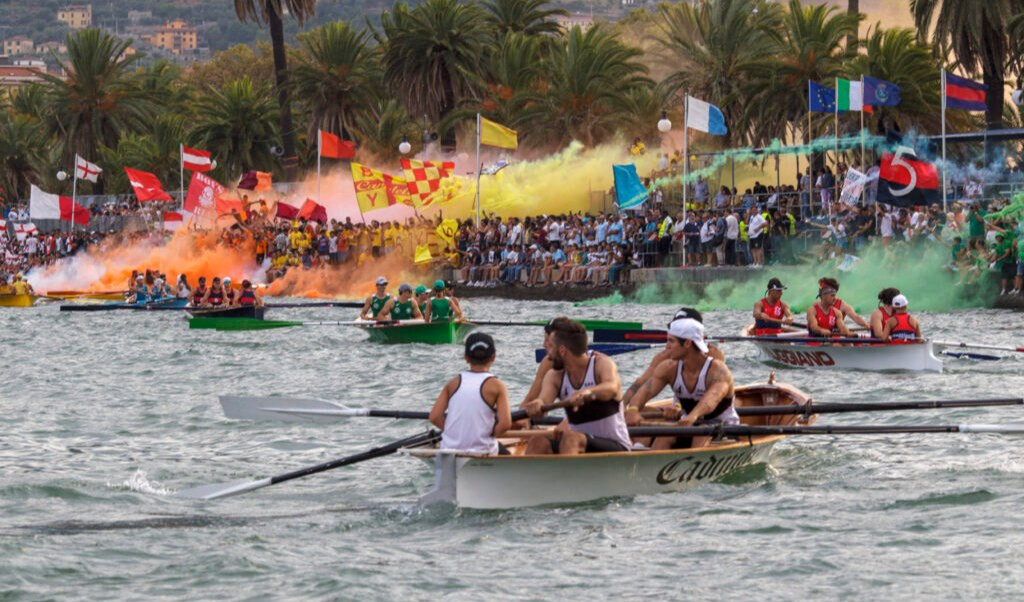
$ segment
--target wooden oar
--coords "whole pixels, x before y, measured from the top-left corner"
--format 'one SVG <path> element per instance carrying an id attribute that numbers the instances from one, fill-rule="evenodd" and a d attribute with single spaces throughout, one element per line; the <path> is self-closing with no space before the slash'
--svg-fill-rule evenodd
<path id="1" fill-rule="evenodd" d="M 1015 352 L 1024 352 L 1024 347 L 1005 346 L 995 345 L 979 344 L 959 342 L 942 341 L 934 340 L 932 344 L 949 347 L 964 348 L 997 350 Z"/>
<path id="2" fill-rule="evenodd" d="M 344 321 L 298 321 L 260 320 L 248 318 L 222 318 L 196 317 L 190 323 L 190 328 L 209 329 L 215 329 L 219 331 L 234 331 L 259 330 L 303 326 L 357 326 L 370 327 L 380 325 L 401 325 L 424 324 L 423 320 L 393 320 L 371 321 L 356 320 Z"/>
<path id="3" fill-rule="evenodd" d="M 266 303 L 264 307 L 271 308 L 306 308 L 329 307 L 358 308 L 363 308 L 364 302 L 358 301 L 328 301 L 326 302 L 294 303 Z"/>
<path id="4" fill-rule="evenodd" d="M 403 448 L 433 443 L 441 439 L 441 432 L 433 430 L 426 433 L 403 439 L 353 455 L 300 469 L 279 475 L 250 481 L 237 481 L 229 483 L 205 485 L 178 492 L 176 497 L 207 500 L 245 493 L 298 478 L 392 454 Z M 558 402 L 541 407 L 544 412 L 566 406 L 568 402 Z M 512 413 L 512 420 L 519 420 L 527 417 L 526 411 L 520 410 Z"/>
<path id="5" fill-rule="evenodd" d="M 718 342 L 740 342 L 744 341 L 757 342 L 843 344 L 882 344 L 884 340 L 873 338 L 839 337 L 826 338 L 822 337 L 779 337 L 770 335 L 762 336 L 738 336 L 722 336 L 708 337 L 707 341 Z M 599 329 L 594 331 L 593 340 L 598 343 L 651 343 L 664 342 L 667 337 L 667 330 L 609 330 Z"/>
<path id="6" fill-rule="evenodd" d="M 913 426 L 903 425 L 849 425 L 775 426 L 724 426 L 720 425 L 687 427 L 663 426 L 645 426 L 629 428 L 630 437 L 687 436 L 709 436 L 713 435 L 742 437 L 757 436 L 792 435 L 836 435 L 859 434 L 913 434 L 946 433 L 995 434 L 1014 436 L 1024 436 L 1024 423 L 1004 424 L 920 425 Z"/>
<path id="7" fill-rule="evenodd" d="M 968 352 L 947 351 L 943 351 L 941 355 L 944 355 L 961 359 L 965 359 L 989 361 L 997 361 L 1002 359 L 1002 357 L 993 355 Z"/>
<path id="8" fill-rule="evenodd" d="M 331 421 L 357 417 L 376 417 L 380 418 L 426 420 L 430 416 L 428 411 L 391 410 L 364 408 L 354 408 L 330 401 L 307 398 L 228 396 L 220 396 L 219 400 L 226 417 L 232 419 L 289 422 Z M 741 407 L 736 408 L 739 416 L 786 415 L 802 415 L 855 412 L 880 412 L 891 411 L 1024 405 L 1024 398 L 997 398 L 974 400 L 938 400 L 866 403 L 814 403 Z M 535 419 L 534 423 L 542 424 L 557 423 L 560 419 Z M 651 417 L 660 416 L 660 411 L 652 412 Z"/>
<path id="9" fill-rule="evenodd" d="M 616 355 L 630 352 L 658 347 L 663 347 L 659 344 L 628 344 L 606 343 L 593 343 L 588 346 L 589 350 L 601 352 L 607 355 Z M 535 360 L 538 364 L 546 357 L 547 352 L 544 348 L 535 349 Z"/>
<path id="10" fill-rule="evenodd" d="M 581 323 L 588 331 L 594 331 L 598 329 L 613 330 L 638 330 L 643 328 L 642 322 L 589 319 L 580 319 L 575 321 Z M 549 322 L 545 320 L 519 321 L 482 320 L 473 320 L 473 323 L 483 326 L 543 326 Z"/>

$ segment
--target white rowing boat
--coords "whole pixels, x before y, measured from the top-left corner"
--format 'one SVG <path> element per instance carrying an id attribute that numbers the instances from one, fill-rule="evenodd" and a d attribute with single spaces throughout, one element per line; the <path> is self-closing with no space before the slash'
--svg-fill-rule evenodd
<path id="1" fill-rule="evenodd" d="M 803 335 L 806 331 L 788 330 L 778 337 L 778 341 L 762 339 L 751 341 L 759 350 L 761 361 L 774 365 L 790 367 L 807 367 L 821 369 L 857 370 L 872 371 L 920 371 L 943 372 L 943 362 L 935 356 L 933 342 L 929 340 L 907 342 L 854 344 L 848 343 L 831 344 L 824 339 L 820 342 L 786 341 L 786 335 Z M 752 325 L 742 331 L 742 336 L 753 336 L 754 329 Z"/>
<path id="2" fill-rule="evenodd" d="M 404 454 L 435 464 L 435 488 L 421 499 L 424 504 L 449 503 L 468 508 L 495 509 L 584 502 L 604 498 L 684 491 L 750 465 L 767 462 L 772 447 L 785 436 L 771 435 L 713 442 L 709 447 L 698 449 L 585 454 L 576 456 L 524 456 L 525 440 L 503 440 L 513 454 L 506 456 L 490 456 L 438 449 L 434 446 L 404 449 Z M 789 385 L 770 382 L 739 387 L 735 391 L 737 406 L 803 404 L 809 400 L 804 393 Z M 766 417 L 743 417 L 742 422 L 747 425 L 793 425 L 804 417 L 775 415 Z"/>

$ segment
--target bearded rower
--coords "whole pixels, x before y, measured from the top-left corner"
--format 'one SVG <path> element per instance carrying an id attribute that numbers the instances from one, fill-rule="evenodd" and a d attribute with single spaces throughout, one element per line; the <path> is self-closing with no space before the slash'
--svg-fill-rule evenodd
<path id="1" fill-rule="evenodd" d="M 852 306 L 836 296 L 835 305 L 839 311 L 841 320 L 850 319 L 863 329 L 869 329 L 869 323 L 864 318 L 860 316 Z M 832 288 L 838 293 L 840 287 L 839 283 L 835 278 L 825 277 L 819 280 L 819 288 Z"/>
<path id="2" fill-rule="evenodd" d="M 411 285 L 407 283 L 402 283 L 399 288 L 399 296 L 390 298 L 377 315 L 377 319 L 382 320 L 401 320 L 424 319 L 418 306 L 413 298 L 413 289 Z"/>
<path id="3" fill-rule="evenodd" d="M 424 319 L 429 322 L 445 322 L 454 320 L 459 321 L 463 320 L 464 316 L 457 300 L 446 295 L 446 286 L 444 280 L 436 280 L 433 287 L 434 296 L 429 301 Z"/>
<path id="4" fill-rule="evenodd" d="M 361 311 L 360 316 L 360 320 L 370 320 L 377 319 L 383 308 L 390 299 L 390 294 L 386 292 L 388 281 L 385 276 L 379 276 L 375 282 L 376 290 L 374 294 L 367 298 Z"/>
<path id="5" fill-rule="evenodd" d="M 916 318 L 910 315 L 907 310 L 908 300 L 904 295 L 900 294 L 893 297 L 892 306 L 894 313 L 885 323 L 882 337 L 886 342 L 899 341 L 912 341 L 922 338 L 920 325 Z"/>
<path id="6" fill-rule="evenodd" d="M 830 337 L 840 334 L 847 337 L 851 335 L 843 320 L 842 315 L 836 305 L 836 289 L 827 286 L 819 290 L 818 299 L 807 311 L 807 320 L 809 335 L 813 337 Z"/>
<path id="7" fill-rule="evenodd" d="M 889 287 L 882 290 L 878 293 L 879 306 L 871 315 L 869 320 L 872 338 L 883 338 L 883 333 L 885 324 L 894 314 L 892 304 L 894 297 L 900 294 L 899 289 Z"/>
<path id="8" fill-rule="evenodd" d="M 754 332 L 755 336 L 766 335 L 775 335 L 782 333 L 782 326 L 792 324 L 794 319 L 788 304 L 781 299 L 783 292 L 786 288 L 778 278 L 771 278 L 768 283 L 765 297 L 755 303 L 753 310 L 753 316 L 755 321 Z"/>
<path id="9" fill-rule="evenodd" d="M 621 452 L 631 450 L 631 445 L 620 399 L 621 383 L 615 363 L 606 355 L 588 350 L 586 329 L 583 325 L 561 316 L 550 323 L 551 333 L 546 338 L 545 347 L 552 362 L 552 370 L 545 375 L 539 396 L 535 399 L 524 402 L 521 407 L 532 417 L 540 415 L 542 406 L 558 399 L 570 402 L 565 418 L 556 428 L 552 437 L 545 435 L 535 436 L 529 440 L 525 453 L 543 455 L 553 454 L 568 455 L 595 452 Z"/>

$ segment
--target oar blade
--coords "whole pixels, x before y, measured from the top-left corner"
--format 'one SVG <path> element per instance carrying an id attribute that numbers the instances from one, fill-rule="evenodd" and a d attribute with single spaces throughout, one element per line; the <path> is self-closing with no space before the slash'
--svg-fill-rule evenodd
<path id="1" fill-rule="evenodd" d="M 959 432 L 977 434 L 996 434 L 1012 436 L 1024 436 L 1024 423 L 1008 423 L 1006 424 L 970 424 L 958 425 Z"/>
<path id="2" fill-rule="evenodd" d="M 320 421 L 355 416 L 366 415 L 366 410 L 345 407 L 335 403 L 318 399 L 273 397 L 221 396 L 219 400 L 226 417 L 231 419 L 285 422 L 301 422 Z"/>
<path id="3" fill-rule="evenodd" d="M 227 483 L 205 485 L 181 491 L 174 493 L 175 497 L 202 500 L 209 500 L 232 496 L 244 493 L 265 487 L 273 484 L 271 477 L 258 480 L 244 480 Z"/>
<path id="4" fill-rule="evenodd" d="M 295 326 L 301 326 L 304 322 L 292 321 L 268 320 L 260 320 L 248 318 L 203 318 L 201 319 L 215 321 L 212 327 L 219 331 L 239 331 L 262 330 L 281 328 L 285 328 Z M 201 318 L 193 318 L 194 321 Z"/>
<path id="5" fill-rule="evenodd" d="M 593 331 L 593 342 L 598 343 L 628 343 L 632 344 L 643 343 L 655 344 L 665 342 L 667 334 L 665 330 L 621 329 L 598 329 Z"/>

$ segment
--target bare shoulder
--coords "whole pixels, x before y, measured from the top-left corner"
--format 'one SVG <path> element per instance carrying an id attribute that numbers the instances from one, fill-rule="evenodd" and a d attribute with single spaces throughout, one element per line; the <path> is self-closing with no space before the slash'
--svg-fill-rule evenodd
<path id="1" fill-rule="evenodd" d="M 726 381 L 732 383 L 732 376 L 731 372 L 723 360 L 714 359 L 708 370 L 706 381 L 709 383 Z"/>

